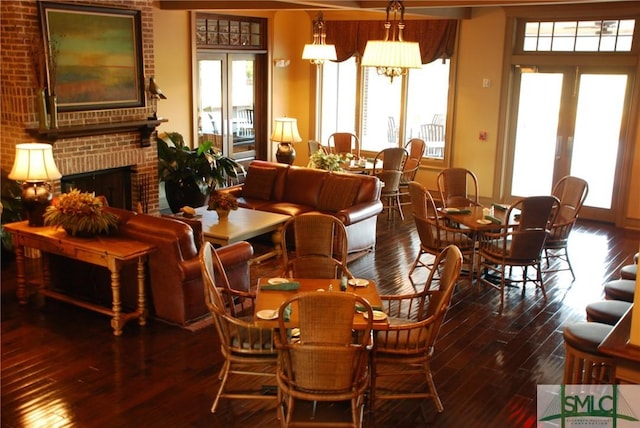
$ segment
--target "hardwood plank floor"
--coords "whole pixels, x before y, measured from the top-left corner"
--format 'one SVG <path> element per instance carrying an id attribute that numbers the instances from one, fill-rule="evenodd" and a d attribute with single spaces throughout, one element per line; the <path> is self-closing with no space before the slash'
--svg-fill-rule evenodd
<path id="1" fill-rule="evenodd" d="M 2 263 L 1 364 L 1 423 L 2 427 L 273 427 L 278 426 L 274 402 L 223 401 L 216 415 L 209 412 L 218 385 L 217 376 L 221 361 L 216 334 L 212 325 L 192 332 L 152 320 L 143 328 L 132 322 L 126 324 L 122 337 L 113 337 L 108 317 L 53 300 L 38 303 L 34 298 L 27 306 L 20 306 L 15 296 L 15 262 L 9 260 Z M 618 277 L 620 267 L 631 262 L 640 241 L 640 231 L 628 231 L 601 224 L 580 222 L 571 236 L 570 251 L 577 279 L 573 282 L 568 271 L 546 275 L 548 300 L 545 304 L 540 292 L 529 285 L 523 299 L 519 289 L 508 290 L 503 315 L 498 314 L 499 295 L 495 290 L 483 288 L 476 290 L 463 280 L 459 284 L 440 334 L 432 366 L 436 384 L 445 409 L 438 415 L 431 401 L 422 403 L 412 400 L 382 402 L 366 420 L 366 427 L 532 427 L 536 425 L 536 385 L 561 383 L 564 353 L 561 331 L 565 323 L 584 319 L 584 308 L 590 302 L 603 298 L 603 282 Z M 417 252 L 418 242 L 409 212 L 408 220 L 389 223 L 384 215 L 379 218 L 377 250 L 350 263 L 350 268 L 356 276 L 375 279 L 383 293 L 396 293 L 413 289 L 406 274 Z M 273 259 L 252 267 L 252 279 L 279 274 L 279 260 Z M 422 385 L 414 378 L 396 380 L 417 388 Z M 423 269 L 413 274 L 418 285 L 427 275 Z M 255 241 L 256 248 L 259 252 L 264 244 Z"/>

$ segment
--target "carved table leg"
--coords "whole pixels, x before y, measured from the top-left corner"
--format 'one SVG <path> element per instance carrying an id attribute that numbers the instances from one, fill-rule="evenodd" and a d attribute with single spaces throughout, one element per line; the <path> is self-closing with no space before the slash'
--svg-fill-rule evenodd
<path id="1" fill-rule="evenodd" d="M 142 326 L 146 324 L 146 313 L 145 290 L 145 265 L 144 263 L 145 257 L 140 257 L 139 256 L 137 266 L 138 292 L 138 302 L 139 324 Z"/>
<path id="2" fill-rule="evenodd" d="M 120 277 L 119 270 L 115 269 L 111 269 L 111 276 L 112 298 L 112 306 L 113 316 L 111 321 L 111 325 L 114 331 L 114 336 L 120 336 L 122 333 L 121 310 L 120 289 Z"/>
<path id="3" fill-rule="evenodd" d="M 14 250 L 15 250 L 16 261 L 17 267 L 17 287 L 16 294 L 20 304 L 26 304 L 28 300 L 28 293 L 26 287 L 24 248 L 22 245 L 16 245 Z"/>

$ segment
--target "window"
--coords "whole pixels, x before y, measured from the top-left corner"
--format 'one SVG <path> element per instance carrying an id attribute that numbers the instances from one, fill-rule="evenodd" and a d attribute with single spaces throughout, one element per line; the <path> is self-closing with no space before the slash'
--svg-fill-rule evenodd
<path id="1" fill-rule="evenodd" d="M 241 49 L 265 49 L 266 38 L 264 35 L 264 20 L 260 19 L 254 19 L 247 17 L 240 17 L 198 14 L 196 20 L 196 44 L 198 48 Z"/>
<path id="2" fill-rule="evenodd" d="M 322 69 L 320 136 L 321 141 L 325 143 L 332 132 L 354 132 L 359 136 L 362 150 L 376 153 L 384 148 L 403 145 L 411 138 L 423 138 L 427 143 L 427 151 L 424 157 L 441 160 L 445 157 L 445 135 L 449 81 L 450 60 L 437 60 L 425 65 L 420 69 L 410 70 L 408 76 L 396 78 L 391 83 L 388 77 L 378 75 L 374 68 L 359 66 L 354 57 L 340 63 L 326 62 Z M 358 78 L 362 81 L 361 109 L 358 109 L 356 88 L 360 85 Z"/>
<path id="3" fill-rule="evenodd" d="M 425 154 L 426 158 L 443 159 L 446 136 L 446 122 L 449 81 L 450 61 L 437 60 L 427 64 L 423 65 L 421 69 L 410 70 L 408 84 L 405 140 L 416 137 L 423 139 L 426 143 L 427 148 Z"/>
<path id="4" fill-rule="evenodd" d="M 322 88 L 320 124 L 320 140 L 323 144 L 327 143 L 329 135 L 335 132 L 351 132 L 357 134 L 356 129 L 355 117 L 356 107 L 356 88 L 358 65 L 354 57 L 342 62 L 325 62 L 322 68 Z"/>
<path id="5" fill-rule="evenodd" d="M 635 23 L 634 19 L 618 20 L 613 20 L 587 21 L 560 21 L 554 22 L 530 21 L 525 23 L 523 51 L 585 52 L 631 52 Z"/>

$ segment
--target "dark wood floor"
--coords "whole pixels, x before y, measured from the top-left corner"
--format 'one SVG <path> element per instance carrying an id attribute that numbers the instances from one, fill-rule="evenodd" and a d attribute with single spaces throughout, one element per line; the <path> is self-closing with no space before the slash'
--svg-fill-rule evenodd
<path id="1" fill-rule="evenodd" d="M 10 259 L 2 264 L 1 363 L 1 427 L 253 427 L 277 427 L 275 404 L 270 402 L 223 401 L 216 415 L 209 411 L 218 383 L 216 376 L 221 363 L 215 330 L 210 326 L 192 332 L 152 320 L 143 328 L 134 323 L 126 324 L 122 337 L 113 337 L 107 317 L 56 301 L 18 306 L 15 294 L 15 265 Z M 434 376 L 445 410 L 438 415 L 431 401 L 420 404 L 413 400 L 380 403 L 374 415 L 367 416 L 366 427 L 532 427 L 536 425 L 536 384 L 560 384 L 563 366 L 562 328 L 565 323 L 584 319 L 584 308 L 588 303 L 603 298 L 603 282 L 618 276 L 620 266 L 630 263 L 640 241 L 640 232 L 623 230 L 592 223 L 579 223 L 569 242 L 577 278 L 573 283 L 568 272 L 547 276 L 548 302 L 544 302 L 540 292 L 529 286 L 523 300 L 519 290 L 511 289 L 506 298 L 504 314 L 498 316 L 498 293 L 490 289 L 472 290 L 465 281 L 459 284 L 438 341 L 433 366 Z M 411 221 L 388 223 L 383 215 L 379 221 L 377 251 L 352 262 L 350 268 L 357 276 L 376 279 L 383 293 L 395 293 L 412 289 L 406 273 L 417 252 L 417 238 Z M 252 268 L 253 277 L 273 275 L 279 271 L 278 260 L 272 260 Z M 420 387 L 418 380 L 410 378 L 403 380 Z M 415 278 L 424 279 L 422 271 Z"/>

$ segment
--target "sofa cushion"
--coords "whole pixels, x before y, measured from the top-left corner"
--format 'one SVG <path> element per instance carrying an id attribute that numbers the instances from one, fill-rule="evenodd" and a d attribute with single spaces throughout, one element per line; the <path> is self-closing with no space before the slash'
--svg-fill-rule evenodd
<path id="1" fill-rule="evenodd" d="M 273 187 L 276 177 L 277 172 L 276 168 L 264 167 L 254 165 L 250 165 L 246 177 L 243 189 L 243 196 L 246 198 L 265 200 L 269 200 L 271 197 Z"/>
<path id="2" fill-rule="evenodd" d="M 288 169 L 286 183 L 285 198 L 281 202 L 288 202 L 300 205 L 305 205 L 312 208 L 317 206 L 318 196 L 322 188 L 324 178 L 328 175 L 327 171 L 323 170 L 292 166 Z"/>
<path id="3" fill-rule="evenodd" d="M 325 178 L 318 200 L 317 208 L 322 211 L 330 211 L 334 212 L 352 206 L 358 193 L 361 180 L 357 178 L 343 177 L 332 174 L 330 174 Z"/>

